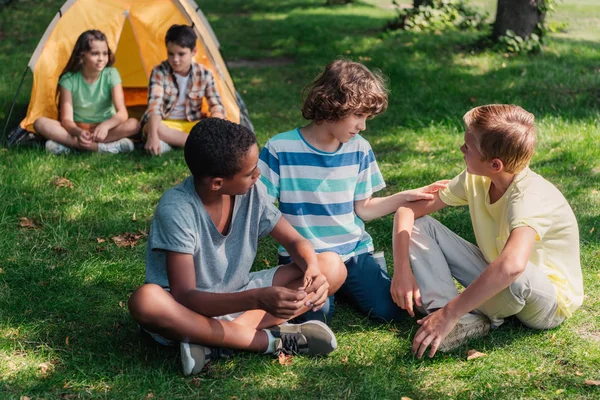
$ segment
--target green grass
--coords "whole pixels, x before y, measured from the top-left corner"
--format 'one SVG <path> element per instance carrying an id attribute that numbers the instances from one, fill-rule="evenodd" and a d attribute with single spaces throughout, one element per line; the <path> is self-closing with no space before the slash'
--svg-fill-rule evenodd
<path id="1" fill-rule="evenodd" d="M 209 373 L 191 379 L 181 376 L 177 351 L 162 348 L 139 336 L 125 306 L 130 293 L 144 281 L 145 237 L 132 248 L 117 248 L 109 238 L 125 232 L 147 232 L 154 208 L 162 193 L 182 180 L 187 173 L 180 150 L 152 159 L 140 153 L 113 157 L 87 153 L 55 158 L 38 149 L 0 149 L 0 398 L 146 398 L 150 392 L 154 398 L 400 398 L 405 395 L 413 399 L 468 398 L 599 399 L 600 388 L 584 384 L 585 379 L 600 380 L 600 220 L 597 213 L 600 208 L 600 72 L 600 36 L 597 23 L 600 7 L 594 0 L 560 1 L 556 17 L 569 21 L 570 32 L 552 35 L 542 55 L 507 58 L 501 54 L 466 51 L 477 35 L 470 33 L 419 34 L 399 32 L 382 34 L 381 27 L 394 15 L 393 11 L 364 4 L 331 8 L 323 8 L 324 0 L 239 0 L 217 2 L 199 1 L 217 33 L 227 59 L 287 58 L 293 63 L 275 68 L 243 68 L 230 70 L 239 91 L 244 93 L 261 145 L 272 135 L 303 123 L 300 113 L 302 87 L 331 59 L 343 55 L 381 69 L 388 77 L 391 91 L 389 111 L 371 121 L 365 136 L 370 140 L 391 193 L 457 174 L 464 166 L 458 147 L 462 142 L 461 115 L 473 106 L 493 102 L 514 102 L 535 113 L 539 127 L 539 145 L 531 167 L 557 185 L 570 202 L 579 220 L 586 296 L 582 309 L 559 328 L 545 332 L 532 331 L 511 320 L 487 337 L 468 344 L 488 356 L 467 362 L 466 348 L 420 361 L 410 354 L 410 336 L 416 331 L 413 320 L 393 325 L 375 324 L 341 303 L 332 322 L 340 348 L 325 359 L 294 358 L 292 366 L 280 366 L 272 357 L 240 353 L 232 359 L 215 363 Z M 0 15 L 0 124 L 2 128 L 23 69 L 61 0 L 23 0 L 4 7 Z M 436 216 L 469 240 L 474 240 L 466 208 L 444 210 Z M 391 265 L 391 217 L 369 223 L 367 228 Z M 276 244 L 268 239 L 260 247 L 255 269 L 276 263 Z M 29 77 L 17 102 L 15 125 L 25 112 L 31 81 Z M 56 176 L 69 178 L 74 188 L 53 186 Z M 22 217 L 34 221 L 36 228 L 20 227 Z"/>

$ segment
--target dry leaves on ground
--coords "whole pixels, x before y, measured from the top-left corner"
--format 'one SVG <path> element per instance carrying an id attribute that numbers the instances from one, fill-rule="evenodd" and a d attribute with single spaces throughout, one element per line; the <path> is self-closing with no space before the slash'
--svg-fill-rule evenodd
<path id="1" fill-rule="evenodd" d="M 590 379 L 586 380 L 583 382 L 587 385 L 594 386 L 600 386 L 600 381 L 598 380 L 588 380 Z"/>
<path id="2" fill-rule="evenodd" d="M 140 238 L 144 236 L 142 233 L 136 233 L 126 232 L 116 236 L 111 237 L 111 240 L 119 247 L 129 247 L 133 248 L 137 243 Z"/>
<path id="3" fill-rule="evenodd" d="M 68 179 L 64 177 L 55 176 L 51 183 L 53 185 L 56 187 L 61 187 L 74 188 L 74 184 Z"/>
<path id="4" fill-rule="evenodd" d="M 280 352 L 278 356 L 278 361 L 280 365 L 283 365 L 288 366 L 292 364 L 292 356 L 284 353 L 282 352 Z"/>
<path id="5" fill-rule="evenodd" d="M 39 229 L 39 227 L 34 221 L 29 219 L 25 217 L 21 217 L 19 223 L 20 227 L 24 228 L 33 229 Z"/>
<path id="6" fill-rule="evenodd" d="M 472 360 L 478 358 L 487 356 L 487 354 L 479 352 L 479 351 L 472 349 L 468 351 L 467 361 L 468 360 Z"/>

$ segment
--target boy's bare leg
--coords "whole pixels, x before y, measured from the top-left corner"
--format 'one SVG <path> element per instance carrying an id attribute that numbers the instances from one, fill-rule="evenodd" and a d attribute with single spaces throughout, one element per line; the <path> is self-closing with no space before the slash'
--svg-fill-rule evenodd
<path id="1" fill-rule="evenodd" d="M 176 301 L 171 294 L 156 284 L 145 284 L 134 292 L 129 300 L 129 309 L 132 316 L 143 328 L 170 339 L 182 342 L 199 343 L 212 347 L 222 347 L 247 350 L 258 352 L 263 352 L 267 350 L 268 338 L 265 332 L 246 326 L 231 322 L 218 320 L 201 315 L 185 307 Z"/>
<path id="2" fill-rule="evenodd" d="M 176 302 L 172 295 L 159 286 L 152 284 L 146 284 L 135 291 L 129 299 L 129 309 L 134 320 L 147 330 L 159 334 L 164 337 L 182 342 L 198 343 L 212 347 L 222 347 L 260 352 L 266 351 L 268 344 L 268 336 L 261 329 L 279 324 L 285 321 L 269 314 L 262 310 L 252 310 L 246 312 L 232 322 L 218 320 L 201 315 Z M 326 276 L 329 283 L 329 294 L 334 293 L 343 284 L 346 274 L 345 267 L 338 255 L 331 253 L 324 253 L 318 255 L 321 272 Z M 275 274 L 273 281 L 273 286 L 285 286 L 294 290 L 303 285 L 303 272 L 292 263 L 279 268 Z M 302 307 L 295 316 L 308 312 L 309 307 Z"/>
<path id="3" fill-rule="evenodd" d="M 158 133 L 159 139 L 165 142 L 170 145 L 177 147 L 183 147 L 189 135 L 185 132 L 173 129 L 165 125 L 162 122 L 158 124 Z M 144 127 L 144 131 L 147 133 L 146 129 L 150 126 L 147 123 Z"/>
<path id="4" fill-rule="evenodd" d="M 331 252 L 325 252 L 317 255 L 321 272 L 326 277 L 329 284 L 328 296 L 335 293 L 342 285 L 345 281 L 347 274 L 346 268 L 340 257 L 336 254 Z M 287 320 L 285 320 L 274 316 L 262 310 L 251 310 L 244 313 L 234 320 L 235 323 L 262 329 L 281 324 Z M 296 289 L 304 285 L 302 272 L 294 263 L 281 266 L 277 271 L 273 279 L 273 286 L 284 286 L 291 289 Z M 292 318 L 301 315 L 310 310 L 308 307 L 303 307 Z M 310 296 L 304 300 L 311 300 Z"/>
<path id="5" fill-rule="evenodd" d="M 130 118 L 113 128 L 109 130 L 107 137 L 101 142 L 108 143 L 112 142 L 135 135 L 140 130 L 140 124 L 138 120 L 134 118 Z"/>

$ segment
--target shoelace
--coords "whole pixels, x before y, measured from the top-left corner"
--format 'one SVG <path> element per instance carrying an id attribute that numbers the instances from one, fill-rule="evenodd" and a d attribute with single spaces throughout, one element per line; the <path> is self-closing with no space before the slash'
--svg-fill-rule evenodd
<path id="1" fill-rule="evenodd" d="M 281 335 L 281 347 L 280 351 L 282 351 L 286 354 L 297 354 L 299 349 L 298 343 L 299 335 L 294 334 Z"/>

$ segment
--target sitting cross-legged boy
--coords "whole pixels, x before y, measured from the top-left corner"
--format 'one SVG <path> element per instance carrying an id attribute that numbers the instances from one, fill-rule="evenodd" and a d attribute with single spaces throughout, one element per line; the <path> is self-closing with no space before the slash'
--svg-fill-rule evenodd
<path id="1" fill-rule="evenodd" d="M 310 241 L 317 252 L 336 252 L 345 262 L 348 277 L 340 290 L 360 311 L 376 320 L 393 321 L 404 318 L 407 314 L 394 303 L 390 294 L 391 281 L 386 268 L 384 258 L 375 256 L 372 238 L 365 229 L 364 222 L 390 214 L 411 201 L 433 198 L 432 192 L 446 185 L 436 183 L 424 188 L 404 191 L 383 197 L 371 197 L 374 193 L 384 188 L 385 184 L 369 142 L 359 134 L 366 129 L 367 120 L 383 112 L 387 107 L 387 91 L 382 76 L 372 72 L 362 64 L 341 59 L 331 62 L 317 78 L 307 86 L 308 93 L 302 109 L 303 117 L 310 121 L 307 125 L 276 135 L 267 142 L 260 155 L 261 181 L 266 187 L 270 200 L 279 202 L 279 208 L 291 225 Z M 320 312 L 306 317 L 326 320 L 332 317 L 334 304 L 331 297 Z M 280 263 L 289 262 L 289 253 L 283 248 L 279 248 Z"/>
<path id="2" fill-rule="evenodd" d="M 203 99 L 207 101 L 211 117 L 225 118 L 225 110 L 218 92 L 212 72 L 208 69 L 194 60 L 197 50 L 196 43 L 197 37 L 192 27 L 185 25 L 172 25 L 166 33 L 165 41 L 168 59 L 153 68 L 150 78 L 148 93 L 148 108 L 141 121 L 146 141 L 145 148 L 151 155 L 159 155 L 171 150 L 171 146 L 183 147 L 191 128 L 203 117 L 201 112 Z"/>
<path id="3" fill-rule="evenodd" d="M 283 324 L 289 319 L 311 310 L 318 310 L 330 295 L 340 287 L 346 276 L 342 260 L 334 253 L 316 254 L 310 244 L 293 229 L 267 197 L 262 186 L 254 186 L 261 173 L 258 167 L 258 149 L 254 134 L 245 127 L 222 119 L 209 118 L 201 121 L 192 129 L 184 149 L 185 161 L 192 174 L 181 184 L 167 191 L 161 198 L 152 221 L 147 248 L 146 267 L 146 283 L 132 294 L 129 301 L 129 309 L 134 320 L 158 342 L 164 344 L 180 342 L 182 364 L 186 375 L 200 372 L 205 363 L 220 355 L 222 348 L 271 353 L 322 355 L 330 353 L 337 347 L 336 337 L 325 324 L 317 320 L 298 325 Z M 293 262 L 266 270 L 250 272 L 257 250 L 258 240 L 268 234 L 285 247 L 292 257 Z"/>
<path id="4" fill-rule="evenodd" d="M 515 105 L 488 105 L 472 109 L 464 115 L 466 130 L 461 148 L 467 168 L 451 181 L 447 188 L 435 194 L 435 199 L 412 204 L 397 211 L 394 223 L 394 277 L 398 276 L 398 285 L 392 285 L 392 294 L 398 305 L 412 312 L 413 304 L 427 316 L 417 322 L 421 325 L 414 338 L 412 350 L 420 358 L 430 345 L 429 357 L 433 357 L 437 350 L 449 351 L 462 345 L 471 338 L 482 336 L 502 324 L 505 317 L 514 316 L 526 326 L 536 329 L 549 329 L 558 326 L 583 303 L 583 287 L 580 261 L 578 225 L 571 207 L 557 188 L 529 168 L 536 142 L 534 115 Z M 436 220 L 425 215 L 449 206 L 468 205 L 478 247 L 461 238 Z M 466 288 L 459 295 L 452 278 Z"/>

